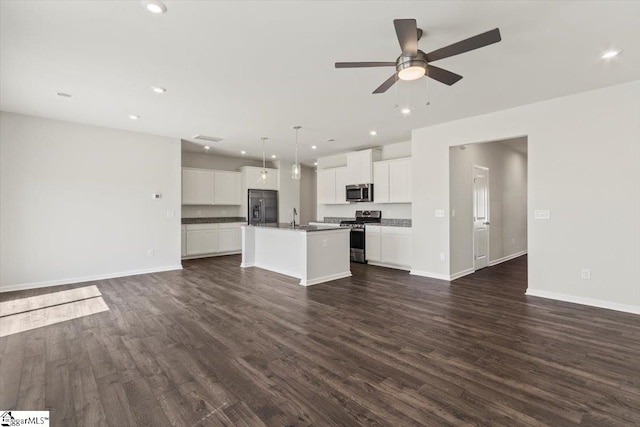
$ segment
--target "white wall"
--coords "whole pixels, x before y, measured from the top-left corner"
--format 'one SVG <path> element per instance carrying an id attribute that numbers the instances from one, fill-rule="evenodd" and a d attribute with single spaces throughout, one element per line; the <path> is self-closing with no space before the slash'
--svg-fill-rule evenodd
<path id="1" fill-rule="evenodd" d="M 451 249 L 450 264 L 451 275 L 470 271 L 474 268 L 473 251 L 473 165 L 489 167 L 490 223 L 489 231 L 490 251 L 490 264 L 517 254 L 522 254 L 527 248 L 527 155 L 517 151 L 500 142 L 466 144 L 464 151 L 457 147 L 451 147 L 449 152 L 450 168 L 449 176 L 450 194 L 450 245 Z"/>
<path id="2" fill-rule="evenodd" d="M 0 112 L 0 291 L 20 288 L 73 282 L 132 273 L 180 268 L 180 140 L 16 114 Z M 160 200 L 151 199 L 154 192 L 163 193 Z M 155 249 L 155 256 L 147 256 L 148 249 Z M 169 211 L 174 213 L 173 217 L 166 216 Z"/>
<path id="3" fill-rule="evenodd" d="M 449 253 L 449 215 L 439 219 L 434 216 L 434 209 L 444 209 L 449 213 L 449 146 L 528 135 L 528 241 L 529 263 L 528 293 L 640 313 L 640 168 L 640 80 L 623 84 L 416 130 L 412 134 L 413 181 L 421 184 L 413 196 L 413 273 L 448 278 L 450 273 L 448 260 L 440 261 L 439 252 Z M 533 220 L 533 212 L 538 209 L 550 209 L 551 220 Z M 582 280 L 579 273 L 582 268 L 591 268 L 592 280 Z"/>
<path id="4" fill-rule="evenodd" d="M 383 218 L 411 219 L 412 211 L 411 204 L 388 204 L 366 203 L 354 203 L 343 205 L 329 205 L 317 204 L 317 220 L 321 221 L 326 217 L 354 217 L 356 210 L 381 210 Z M 376 147 L 380 152 L 380 160 L 386 160 L 411 157 L 411 141 L 397 143 Z M 318 159 L 318 169 L 322 169 L 347 166 L 347 153 L 336 154 Z M 374 202 L 375 200 L 375 186 L 374 188 Z"/>
<path id="5" fill-rule="evenodd" d="M 201 154 L 183 151 L 181 163 L 183 167 L 218 170 L 236 171 L 243 166 L 262 166 L 262 161 L 252 159 L 228 157 L 211 154 Z M 242 206 L 199 206 L 187 205 L 182 207 L 182 218 L 189 218 L 214 217 L 246 217 L 247 213 L 243 211 Z M 270 168 L 274 167 L 273 162 L 266 162 L 266 166 Z"/>
<path id="6" fill-rule="evenodd" d="M 316 169 L 314 168 L 302 165 L 302 173 L 300 185 L 300 209 L 299 213 L 300 215 L 299 219 L 301 224 L 306 224 L 317 219 L 317 178 Z"/>

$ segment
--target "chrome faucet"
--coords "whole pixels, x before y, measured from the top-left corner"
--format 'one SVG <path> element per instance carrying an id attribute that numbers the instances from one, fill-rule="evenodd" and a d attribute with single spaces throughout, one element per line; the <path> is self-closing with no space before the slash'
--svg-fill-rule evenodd
<path id="1" fill-rule="evenodd" d="M 295 228 L 296 222 L 295 223 L 295 218 L 297 214 L 297 211 L 295 207 L 293 209 L 293 218 L 291 224 L 293 228 Z"/>

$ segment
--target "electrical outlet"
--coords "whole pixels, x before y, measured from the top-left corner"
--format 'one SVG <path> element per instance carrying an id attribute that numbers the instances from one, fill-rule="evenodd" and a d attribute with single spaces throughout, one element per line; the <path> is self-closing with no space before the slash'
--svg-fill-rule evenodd
<path id="1" fill-rule="evenodd" d="M 167 211 L 167 217 L 169 218 L 173 218 L 175 216 L 175 212 L 173 211 Z"/>
<path id="2" fill-rule="evenodd" d="M 550 218 L 550 211 L 548 210 L 535 210 L 534 213 L 534 219 L 539 220 L 549 220 Z"/>
<path id="3" fill-rule="evenodd" d="M 435 217 L 445 217 L 445 211 L 442 209 L 437 209 L 439 210 L 435 210 Z"/>
<path id="4" fill-rule="evenodd" d="M 149 256 L 154 256 L 155 254 L 155 250 L 153 249 L 148 249 L 147 254 Z"/>
<path id="5" fill-rule="evenodd" d="M 584 280 L 590 280 L 591 278 L 591 273 L 590 269 L 584 268 L 582 269 L 581 270 L 581 278 Z"/>
<path id="6" fill-rule="evenodd" d="M 445 261 L 446 259 L 446 254 L 445 252 L 441 252 L 440 255 L 440 259 L 441 261 Z"/>

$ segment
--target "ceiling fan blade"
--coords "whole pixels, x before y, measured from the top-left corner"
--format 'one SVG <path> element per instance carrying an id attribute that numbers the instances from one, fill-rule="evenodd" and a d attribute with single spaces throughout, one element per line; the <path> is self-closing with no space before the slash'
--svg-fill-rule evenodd
<path id="1" fill-rule="evenodd" d="M 395 19 L 394 24 L 398 40 L 404 56 L 413 56 L 417 55 L 418 45 L 418 33 L 416 21 L 415 19 Z"/>
<path id="2" fill-rule="evenodd" d="M 394 73 L 392 76 L 383 83 L 376 89 L 374 90 L 373 94 L 383 93 L 385 92 L 398 80 L 397 73 Z"/>
<path id="3" fill-rule="evenodd" d="M 435 61 L 456 55 L 480 48 L 501 41 L 501 37 L 499 29 L 497 28 L 461 41 L 439 49 L 427 54 L 427 61 L 431 62 Z"/>
<path id="4" fill-rule="evenodd" d="M 394 66 L 397 64 L 394 62 L 335 62 L 335 68 L 353 68 L 374 67 L 381 67 Z"/>
<path id="5" fill-rule="evenodd" d="M 450 86 L 454 84 L 464 77 L 444 69 L 430 65 L 427 65 L 427 73 L 428 77 Z"/>

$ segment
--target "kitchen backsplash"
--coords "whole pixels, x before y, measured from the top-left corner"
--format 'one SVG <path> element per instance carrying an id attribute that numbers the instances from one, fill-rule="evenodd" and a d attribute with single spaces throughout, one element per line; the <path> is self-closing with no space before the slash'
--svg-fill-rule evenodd
<path id="1" fill-rule="evenodd" d="M 317 204 L 317 219 L 321 220 L 326 217 L 339 217 L 354 218 L 356 210 L 380 210 L 382 213 L 382 219 L 389 218 L 399 218 L 412 219 L 412 204 L 387 204 L 365 203 L 350 203 L 352 204 L 336 205 L 327 205 Z"/>

